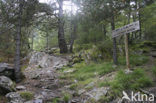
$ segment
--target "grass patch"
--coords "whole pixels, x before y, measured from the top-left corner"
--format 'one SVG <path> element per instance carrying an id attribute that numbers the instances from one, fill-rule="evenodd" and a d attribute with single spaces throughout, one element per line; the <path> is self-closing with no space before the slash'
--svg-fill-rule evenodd
<path id="1" fill-rule="evenodd" d="M 110 82 L 106 81 L 102 82 L 101 81 L 98 85 L 98 87 L 101 87 L 110 86 Z"/>
<path id="2" fill-rule="evenodd" d="M 110 82 L 112 83 L 110 84 L 112 89 L 115 94 L 122 94 L 120 93 L 124 90 L 137 90 L 137 89 L 151 86 L 153 84 L 151 79 L 148 77 L 147 76 L 144 71 L 145 70 L 139 69 L 134 70 L 132 73 L 128 74 L 124 74 L 126 73 L 122 70 L 118 72 L 117 76 L 116 76 L 114 81 Z"/>
<path id="3" fill-rule="evenodd" d="M 102 76 L 115 70 L 115 68 L 113 68 L 112 64 L 113 66 L 113 64 L 109 62 L 107 62 L 98 64 L 93 63 L 89 65 L 84 65 L 80 64 L 80 66 L 78 65 L 77 64 L 74 68 L 76 67 L 77 71 L 73 73 L 72 72 L 73 77 L 79 81 L 84 81 L 90 78 L 93 78 L 97 76 L 98 75 Z"/>
<path id="4" fill-rule="evenodd" d="M 78 85 L 76 84 L 72 84 L 69 88 L 69 89 L 73 90 L 77 90 L 76 89 Z"/>
<path id="5" fill-rule="evenodd" d="M 115 71 L 116 69 L 117 68 L 113 67 L 113 63 L 111 62 L 96 63 L 92 63 L 88 65 L 87 65 L 83 62 L 75 64 L 73 68 L 64 68 L 64 70 L 59 71 L 63 73 L 63 71 L 67 70 L 72 69 L 74 68 L 75 70 L 76 71 L 71 73 L 61 74 L 63 75 L 59 77 L 62 79 L 68 79 L 74 83 L 74 85 L 73 83 L 70 87 L 71 90 L 75 90 L 77 88 L 82 88 L 92 82 L 97 80 L 98 78 L 99 77 L 100 77 L 108 73 Z M 77 80 L 78 82 L 76 84 L 72 81 Z"/>
<path id="6" fill-rule="evenodd" d="M 52 98 L 52 103 L 59 103 L 60 99 L 61 98 L 54 98 L 53 100 Z"/>
<path id="7" fill-rule="evenodd" d="M 148 62 L 149 58 L 148 56 L 140 55 L 131 55 L 129 59 L 130 60 L 130 64 L 133 66 L 140 66 Z M 119 64 L 124 65 L 126 65 L 126 58 L 124 57 L 119 57 Z"/>
<path id="8" fill-rule="evenodd" d="M 32 100 L 34 96 L 35 95 L 31 92 L 27 91 L 23 92 L 20 92 L 20 96 L 27 101 L 30 100 Z"/>
<path id="9" fill-rule="evenodd" d="M 71 95 L 67 93 L 64 93 L 63 100 L 65 103 L 68 103 L 71 98 Z"/>

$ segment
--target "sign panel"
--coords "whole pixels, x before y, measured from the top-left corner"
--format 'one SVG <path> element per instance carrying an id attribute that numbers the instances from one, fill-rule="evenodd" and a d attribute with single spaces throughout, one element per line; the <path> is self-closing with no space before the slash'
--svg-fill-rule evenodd
<path id="1" fill-rule="evenodd" d="M 135 22 L 134 22 L 130 24 L 123 26 L 125 27 L 119 28 L 117 29 L 112 31 L 112 37 L 114 38 L 118 36 L 130 33 L 135 31 L 140 30 L 140 28 L 139 21 Z"/>

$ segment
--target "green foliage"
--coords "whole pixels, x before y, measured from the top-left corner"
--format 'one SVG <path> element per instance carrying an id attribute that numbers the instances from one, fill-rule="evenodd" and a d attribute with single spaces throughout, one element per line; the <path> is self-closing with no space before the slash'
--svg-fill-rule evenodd
<path id="1" fill-rule="evenodd" d="M 74 47 L 74 51 L 79 52 L 82 50 L 87 50 L 91 48 L 92 48 L 92 44 L 80 44 L 82 45 L 78 44 L 75 44 Z"/>
<path id="2" fill-rule="evenodd" d="M 154 3 L 151 5 L 150 5 L 143 9 L 143 13 L 141 14 L 143 14 L 143 18 L 142 19 L 144 27 L 145 33 L 145 37 L 146 39 L 155 41 L 156 39 L 155 35 L 156 33 L 156 28 L 155 30 L 156 24 L 156 2 Z"/>
<path id="3" fill-rule="evenodd" d="M 68 103 L 71 98 L 71 95 L 67 94 L 69 93 L 64 93 L 63 100 L 65 103 Z"/>
<path id="4" fill-rule="evenodd" d="M 155 65 L 152 69 L 154 75 L 156 76 L 156 67 Z"/>
<path id="5" fill-rule="evenodd" d="M 25 92 L 20 92 L 21 97 L 26 100 L 26 101 L 31 100 L 34 98 L 34 94 L 33 93 L 28 91 L 23 91 Z"/>
<path id="6" fill-rule="evenodd" d="M 115 76 L 115 80 L 110 83 L 111 87 L 113 90 L 113 92 L 117 93 L 117 94 L 122 92 L 124 90 L 132 90 L 142 88 L 151 86 L 153 83 L 151 79 L 145 74 L 144 70 L 143 70 L 139 68 L 137 69 L 135 69 L 132 73 L 126 74 L 123 70 L 119 71 L 116 77 Z"/>
<path id="7" fill-rule="evenodd" d="M 133 66 L 140 66 L 146 63 L 148 63 L 146 62 L 150 59 L 149 58 L 148 56 L 140 55 L 130 55 L 130 59 L 129 57 L 130 61 L 130 64 Z M 126 65 L 126 58 L 122 56 L 120 57 L 119 58 L 119 63 L 122 65 Z"/>
<path id="8" fill-rule="evenodd" d="M 111 39 L 110 41 L 109 39 L 105 41 L 100 43 L 97 45 L 98 49 L 102 54 L 102 58 L 105 59 L 110 59 L 112 56 L 113 50 L 112 49 L 113 45 Z"/>
<path id="9" fill-rule="evenodd" d="M 53 100 L 52 98 L 52 103 L 59 103 L 59 98 L 54 98 Z"/>
<path id="10" fill-rule="evenodd" d="M 77 84 L 72 84 L 69 89 L 74 90 L 77 88 Z"/>
<path id="11" fill-rule="evenodd" d="M 100 87 L 110 86 L 110 82 L 106 81 L 102 82 L 101 82 L 97 85 Z"/>

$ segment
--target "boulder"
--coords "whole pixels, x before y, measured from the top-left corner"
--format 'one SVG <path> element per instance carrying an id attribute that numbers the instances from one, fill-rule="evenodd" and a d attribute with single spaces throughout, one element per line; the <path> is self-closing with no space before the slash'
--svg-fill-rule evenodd
<path id="1" fill-rule="evenodd" d="M 0 76 L 2 76 L 3 75 L 8 77 L 12 79 L 15 79 L 14 74 L 14 70 L 13 66 L 9 65 L 11 64 L 5 63 L 0 63 Z"/>
<path id="2" fill-rule="evenodd" d="M 68 64 L 68 60 L 65 59 L 61 57 L 52 56 L 47 54 L 43 52 L 35 52 L 37 53 L 32 53 L 32 55 L 29 62 L 30 65 L 34 65 L 39 67 L 42 68 L 46 68 L 50 67 L 58 69 L 62 68 L 62 67 L 67 65 Z"/>
<path id="3" fill-rule="evenodd" d="M 11 92 L 7 94 L 6 97 L 8 99 L 8 103 L 24 103 L 24 101 L 20 95 L 19 93 L 15 92 Z"/>
<path id="4" fill-rule="evenodd" d="M 0 94 L 6 94 L 10 92 L 14 92 L 15 90 L 15 85 L 12 80 L 5 76 L 0 76 Z"/>

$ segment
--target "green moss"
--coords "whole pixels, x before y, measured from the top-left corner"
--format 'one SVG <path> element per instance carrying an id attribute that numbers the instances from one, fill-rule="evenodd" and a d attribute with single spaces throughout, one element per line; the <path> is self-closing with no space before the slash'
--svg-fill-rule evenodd
<path id="1" fill-rule="evenodd" d="M 24 92 L 20 92 L 21 97 L 27 101 L 33 99 L 34 98 L 34 94 L 32 92 L 26 91 Z"/>

